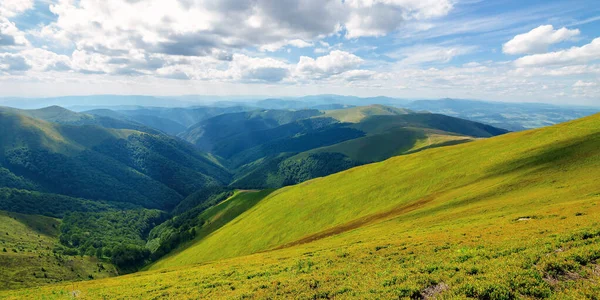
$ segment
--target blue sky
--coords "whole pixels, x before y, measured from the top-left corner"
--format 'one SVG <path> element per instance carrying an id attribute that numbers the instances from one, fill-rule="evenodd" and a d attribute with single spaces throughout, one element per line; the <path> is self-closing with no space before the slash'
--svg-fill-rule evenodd
<path id="1" fill-rule="evenodd" d="M 287 96 L 328 93 L 363 96 L 382 95 L 414 99 L 448 97 L 520 102 L 544 102 L 568 104 L 600 105 L 600 5 L 594 0 L 573 1 L 388 0 L 154 0 L 137 1 L 116 0 L 3 0 L 0 4 L 0 96 L 40 97 L 44 96 L 103 94 L 182 95 L 186 94 Z"/>

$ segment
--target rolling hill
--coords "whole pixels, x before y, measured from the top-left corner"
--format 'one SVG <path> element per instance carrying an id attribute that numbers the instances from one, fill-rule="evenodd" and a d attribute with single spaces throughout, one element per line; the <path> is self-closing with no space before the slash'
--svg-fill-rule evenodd
<path id="1" fill-rule="evenodd" d="M 195 145 L 205 151 L 211 151 L 214 145 L 220 141 L 236 135 L 242 135 L 252 131 L 269 129 L 299 120 L 323 114 L 317 110 L 300 110 L 296 111 L 288 110 L 256 110 L 254 111 L 237 113 L 223 114 L 198 123 L 192 126 L 186 131 L 180 134 L 179 137 Z"/>
<path id="2" fill-rule="evenodd" d="M 52 106 L 38 109 L 19 109 L 7 107 L 0 107 L 0 111 L 28 116 L 32 118 L 43 120 L 49 122 L 67 125 L 93 125 L 106 128 L 119 129 L 130 129 L 154 134 L 158 133 L 153 127 L 149 127 L 135 121 L 116 118 L 107 115 L 105 116 L 74 112 L 59 106 Z"/>
<path id="3" fill-rule="evenodd" d="M 71 125 L 48 122 L 21 114 L 2 110 L 0 117 L 0 181 L 10 182 L 10 188 L 22 189 L 87 199 L 130 203 L 150 208 L 168 209 L 174 207 L 186 196 L 206 186 L 227 183 L 230 175 L 208 155 L 198 151 L 191 146 L 174 138 L 158 133 L 154 134 L 130 129 L 114 129 L 91 125 Z"/>
<path id="4" fill-rule="evenodd" d="M 362 164 L 386 159 L 392 156 L 455 143 L 469 141 L 475 138 L 488 137 L 506 133 L 507 131 L 490 126 L 437 114 L 415 113 L 409 110 L 379 105 L 372 105 L 325 111 L 309 110 L 261 110 L 241 113 L 225 114 L 208 119 L 193 126 L 179 136 L 203 150 L 214 154 L 235 175 L 231 186 L 235 188 L 275 188 L 298 183 L 309 179 L 329 175 Z"/>
<path id="5" fill-rule="evenodd" d="M 326 111 L 325 114 L 326 116 L 331 117 L 341 122 L 353 123 L 357 123 L 370 116 L 397 115 L 403 115 L 413 113 L 412 111 L 405 109 L 398 108 L 381 105 L 374 105 L 359 107 L 355 107 L 340 109 Z"/>
<path id="6" fill-rule="evenodd" d="M 107 109 L 97 109 L 85 111 L 85 113 L 136 122 L 172 135 L 176 135 L 183 132 L 189 127 L 207 119 L 223 114 L 243 112 L 253 110 L 254 108 L 245 106 L 235 105 L 234 106 L 220 107 L 203 106 L 184 108 L 150 107 L 141 107 L 133 109 L 118 109 L 118 106 L 115 110 Z"/>
<path id="7" fill-rule="evenodd" d="M 508 135 L 452 147 L 428 150 L 410 155 L 393 158 L 387 161 L 356 168 L 330 176 L 279 190 L 260 203 L 253 211 L 226 228 L 193 246 L 176 257 L 171 258 L 171 266 L 249 254 L 294 242 L 346 226 L 354 221 L 368 219 L 383 213 L 425 202 L 432 210 L 455 206 L 460 209 L 462 203 L 473 201 L 498 201 L 507 197 L 522 199 L 524 191 L 536 193 L 536 198 L 555 199 L 560 195 L 573 193 L 573 189 L 557 188 L 566 185 L 558 182 L 568 180 L 573 187 L 572 180 L 598 172 L 597 148 L 600 136 L 598 124 L 600 119 L 598 115 L 590 118 L 540 130 Z M 581 165 L 570 166 L 575 173 L 567 179 L 558 171 L 571 160 L 582 157 Z M 579 194 L 587 190 L 590 194 L 597 187 L 591 179 L 577 184 Z M 524 189 L 515 187 L 529 182 L 537 183 Z M 300 211 L 286 207 L 302 207 Z M 235 247 L 236 243 L 245 247 Z"/>
<path id="8" fill-rule="evenodd" d="M 298 183 L 317 177 L 321 177 L 351 168 L 358 165 L 384 160 L 390 157 L 414 152 L 429 148 L 438 147 L 471 141 L 477 138 L 485 138 L 506 133 L 505 130 L 482 124 L 436 114 L 408 113 L 403 110 L 378 106 L 370 106 L 337 111 L 336 116 L 341 118 L 361 116 L 361 120 L 355 123 L 340 123 L 330 116 L 317 117 L 246 135 L 239 138 L 233 137 L 214 147 L 215 154 L 224 157 L 235 172 L 235 180 L 230 184 L 234 188 L 275 188 Z"/>
<path id="9" fill-rule="evenodd" d="M 123 113 L 115 111 L 108 109 L 96 109 L 94 110 L 85 111 L 85 113 L 92 115 L 98 116 L 102 116 L 111 118 L 116 119 L 136 122 L 163 132 L 172 135 L 176 135 L 181 132 L 185 131 L 186 127 L 179 123 L 169 119 L 156 116 L 152 115 L 147 115 L 143 114 L 139 115 L 133 115 L 129 116 Z"/>
<path id="10" fill-rule="evenodd" d="M 80 283 L 75 290 L 85 297 L 143 297 L 312 298 L 356 297 L 369 298 L 462 298 L 495 299 L 537 298 L 572 299 L 591 298 L 599 292 L 597 262 L 600 257 L 598 220 L 600 193 L 597 178 L 600 174 L 600 114 L 546 128 L 509 134 L 450 147 L 431 149 L 356 168 L 271 192 L 236 218 L 186 249 L 157 263 L 154 268 L 168 268 L 116 278 Z M 68 294 L 75 289 L 64 284 L 27 290 L 3 292 L 3 297 L 37 297 Z"/>

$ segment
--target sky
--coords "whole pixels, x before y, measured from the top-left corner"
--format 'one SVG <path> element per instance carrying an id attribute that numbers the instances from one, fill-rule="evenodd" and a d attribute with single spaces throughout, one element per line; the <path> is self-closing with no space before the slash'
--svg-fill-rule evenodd
<path id="1" fill-rule="evenodd" d="M 40 97 L 104 94 L 174 95 L 239 95 L 298 96 L 312 94 L 337 94 L 361 96 L 386 96 L 410 99 L 459 98 L 517 102 L 538 102 L 600 106 L 600 6 L 596 0 L 286 0 L 0 0 L 0 97 Z"/>

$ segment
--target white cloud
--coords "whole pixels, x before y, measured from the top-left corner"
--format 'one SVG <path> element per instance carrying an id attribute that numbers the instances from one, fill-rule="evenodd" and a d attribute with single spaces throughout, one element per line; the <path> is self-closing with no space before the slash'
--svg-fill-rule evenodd
<path id="1" fill-rule="evenodd" d="M 271 58 L 258 58 L 250 57 L 239 54 L 234 56 L 234 58 L 229 71 L 235 74 L 234 78 L 238 80 L 248 81 L 271 82 L 279 82 L 286 78 L 289 74 L 289 66 L 284 62 Z"/>
<path id="2" fill-rule="evenodd" d="M 596 60 L 600 59 L 600 38 L 596 38 L 589 44 L 579 47 L 573 47 L 567 50 L 563 50 L 559 51 L 541 54 L 536 54 L 523 57 L 516 60 L 515 63 L 518 67 L 539 66 L 552 65 L 566 65 L 587 63 Z"/>
<path id="3" fill-rule="evenodd" d="M 0 3 L 0 17 L 6 17 L 8 18 L 13 17 L 33 8 L 34 4 L 34 0 L 2 0 Z"/>
<path id="4" fill-rule="evenodd" d="M 25 46 L 29 44 L 28 40 L 26 38 L 24 33 L 19 30 L 13 22 L 4 17 L 0 16 L 0 48 L 7 47 L 12 47 Z"/>
<path id="5" fill-rule="evenodd" d="M 393 58 L 400 59 L 399 65 L 413 65 L 432 62 L 445 63 L 450 62 L 455 57 L 471 53 L 475 51 L 477 47 L 471 46 L 455 45 L 451 46 L 429 45 L 416 45 L 418 46 L 407 47 L 391 53 L 386 54 Z"/>
<path id="6" fill-rule="evenodd" d="M 313 46 L 313 44 L 300 39 L 294 39 L 296 40 L 291 40 L 288 44 L 297 48 L 305 48 Z"/>
<path id="7" fill-rule="evenodd" d="M 576 29 L 570 30 L 564 27 L 560 29 L 555 30 L 552 25 L 542 25 L 526 33 L 517 35 L 511 40 L 503 45 L 503 52 L 507 54 L 529 54 L 542 53 L 547 51 L 550 45 L 572 39 L 580 34 L 580 30 Z"/>
<path id="8" fill-rule="evenodd" d="M 339 50 L 334 50 L 327 55 L 319 57 L 315 59 L 305 56 L 301 56 L 299 61 L 296 67 L 296 71 L 311 78 L 325 78 L 348 71 L 356 69 L 363 63 L 363 60 L 359 57 L 351 53 Z"/>
<path id="9" fill-rule="evenodd" d="M 344 11 L 342 1 L 328 0 L 323 1 L 311 0 L 301 2 L 289 0 L 194 1 L 180 0 L 175 1 L 161 0 L 134 1 L 118 0 L 82 0 L 77 2 L 65 0 L 50 6 L 50 10 L 58 16 L 58 20 L 41 30 L 64 40 L 72 40 L 77 48 L 106 53 L 134 48 L 143 49 L 149 52 L 173 55 L 200 56 L 207 55 L 218 49 L 222 50 L 255 47 L 270 51 L 288 44 L 296 46 L 305 46 L 305 42 L 339 31 L 339 23 L 343 18 Z"/>
<path id="10" fill-rule="evenodd" d="M 31 66 L 33 71 L 66 71 L 71 69 L 71 61 L 69 57 L 65 55 L 59 55 L 53 52 L 38 48 L 32 48 L 24 50 L 19 53 L 22 57 L 24 57 L 27 63 Z"/>
<path id="11" fill-rule="evenodd" d="M 370 79 L 377 73 L 371 70 L 351 70 L 340 74 L 341 78 L 347 81 L 351 82 L 358 81 L 362 81 Z"/>
<path id="12" fill-rule="evenodd" d="M 300 39 L 295 39 L 293 40 L 286 40 L 274 43 L 264 45 L 259 48 L 260 51 L 264 51 L 273 52 L 278 50 L 284 47 L 289 45 L 298 48 L 304 48 L 313 46 L 313 43 L 310 43 Z"/>
<path id="13" fill-rule="evenodd" d="M 446 15 L 453 8 L 453 0 L 303 0 L 250 0 L 228 1 L 207 0 L 201 1 L 177 0 L 151 0 L 141 1 L 119 0 L 82 0 L 78 1 L 62 0 L 50 6 L 50 10 L 58 17 L 57 21 L 40 29 L 40 35 L 51 36 L 62 41 L 72 41 L 78 49 L 99 52 L 121 51 L 133 48 L 144 49 L 149 52 L 176 55 L 199 56 L 210 54 L 216 49 L 227 50 L 255 47 L 263 51 L 275 51 L 287 45 L 300 48 L 313 46 L 315 41 L 339 32 L 345 27 L 348 39 L 366 36 L 381 36 L 397 29 L 404 21 L 428 19 Z"/>
<path id="14" fill-rule="evenodd" d="M 579 80 L 572 86 L 576 88 L 594 87 L 598 85 L 597 83 L 593 82 L 587 82 L 580 80 Z"/>
<path id="15" fill-rule="evenodd" d="M 452 10 L 453 6 L 453 1 L 449 0 L 348 0 L 346 2 L 351 10 L 347 21 L 345 24 L 347 38 L 355 38 L 369 36 L 376 37 L 383 36 L 398 29 L 406 20 L 424 20 L 444 16 Z"/>
<path id="16" fill-rule="evenodd" d="M 26 71 L 32 68 L 23 57 L 19 55 L 10 53 L 0 53 L 0 71 L 10 72 L 9 73 Z"/>

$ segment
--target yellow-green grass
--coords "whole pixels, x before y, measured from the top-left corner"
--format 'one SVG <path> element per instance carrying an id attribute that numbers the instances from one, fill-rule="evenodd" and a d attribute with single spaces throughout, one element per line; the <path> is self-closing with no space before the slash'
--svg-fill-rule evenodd
<path id="1" fill-rule="evenodd" d="M 238 190 L 231 197 L 201 213 L 197 218 L 204 220 L 204 224 L 198 229 L 194 240 L 183 245 L 179 248 L 173 251 L 156 263 L 146 269 L 159 269 L 174 263 L 181 257 L 177 254 L 182 250 L 198 241 L 203 239 L 220 228 L 233 220 L 241 214 L 250 209 L 260 201 L 270 194 L 274 190 L 252 191 L 246 191 Z"/>
<path id="2" fill-rule="evenodd" d="M 421 297 L 499 299 L 525 298 L 582 299 L 600 294 L 599 275 L 596 260 L 600 258 L 600 186 L 597 181 L 600 171 L 600 114 L 587 118 L 547 128 L 511 134 L 461 145 L 432 149 L 357 168 L 338 174 L 275 191 L 249 210 L 179 254 L 181 260 L 170 260 L 172 267 L 110 279 L 5 292 L 0 297 L 64 299 L 72 293 L 88 298 L 169 298 L 173 299 L 222 298 L 375 298 Z"/>
<path id="3" fill-rule="evenodd" d="M 90 275 L 94 278 L 103 278 L 116 275 L 115 268 L 103 262 L 103 269 L 99 268 L 99 260 L 87 257 L 73 257 L 55 253 L 55 248 L 58 244 L 58 238 L 60 221 L 50 217 L 27 215 L 0 211 L 0 289 L 11 289 L 24 287 L 37 286 L 63 281 L 89 279 Z"/>
<path id="4" fill-rule="evenodd" d="M 443 146 L 454 143 L 462 143 L 472 141 L 472 137 L 463 136 L 440 131 L 418 128 L 402 128 L 398 127 L 381 133 L 374 134 L 333 145 L 319 148 L 300 154 L 304 156 L 313 153 L 341 153 L 358 162 L 367 163 L 384 160 L 390 157 L 419 151 L 425 149 Z"/>
<path id="5" fill-rule="evenodd" d="M 387 299 L 422 294 L 434 287 L 441 287 L 440 299 L 463 299 L 468 297 L 484 299 L 538 298 L 565 299 L 591 299 L 600 292 L 596 264 L 580 266 L 577 260 L 584 261 L 600 252 L 598 219 L 600 215 L 599 196 L 592 196 L 578 201 L 564 202 L 542 206 L 535 202 L 522 203 L 506 211 L 492 211 L 497 205 L 487 206 L 479 202 L 469 203 L 459 210 L 432 213 L 416 212 L 310 243 L 284 249 L 197 265 L 165 269 L 100 280 L 58 285 L 0 293 L 0 297 L 10 299 L 70 299 L 72 294 L 84 299 L 219 299 L 244 299 L 289 298 L 300 299 L 337 298 Z M 548 274 L 554 271 L 567 270 L 572 265 L 574 270 L 553 277 Z M 514 200 L 500 205 L 507 208 Z"/>
<path id="6" fill-rule="evenodd" d="M 370 116 L 379 115 L 398 115 L 407 114 L 411 111 L 404 109 L 391 107 L 380 105 L 371 105 L 369 106 L 352 107 L 350 108 L 342 109 L 325 111 L 325 114 L 318 117 L 330 117 L 335 119 L 341 122 L 357 123 L 366 118 Z"/>
<path id="7" fill-rule="evenodd" d="M 461 145 L 432 149 L 406 156 L 396 157 L 384 162 L 364 166 L 276 191 L 234 222 L 182 252 L 174 266 L 202 262 L 248 254 L 269 249 L 344 225 L 350 221 L 414 205 L 435 206 L 439 209 L 454 209 L 469 201 L 484 201 L 508 194 L 524 195 L 536 199 L 545 199 L 564 192 L 563 200 L 569 200 L 586 193 L 598 192 L 598 184 L 593 178 L 600 175 L 600 116 L 596 116 L 543 129 L 511 134 Z M 538 195 L 528 191 L 531 187 L 541 187 Z"/>

